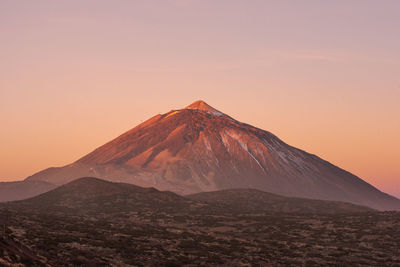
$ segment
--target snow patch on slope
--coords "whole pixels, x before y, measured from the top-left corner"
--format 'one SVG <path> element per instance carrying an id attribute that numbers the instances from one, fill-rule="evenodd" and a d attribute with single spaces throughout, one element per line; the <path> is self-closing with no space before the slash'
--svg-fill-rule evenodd
<path id="1" fill-rule="evenodd" d="M 248 153 L 250 157 L 254 160 L 264 173 L 266 174 L 266 172 L 264 168 L 253 154 L 248 148 L 247 144 L 243 142 L 240 138 L 240 135 L 232 131 L 229 132 L 225 130 L 221 135 L 224 144 L 226 148 L 227 147 L 225 144 L 228 144 L 230 147 L 229 143 L 231 143 L 227 140 L 226 135 L 230 137 L 232 140 L 236 141 L 243 150 Z"/>
<path id="2" fill-rule="evenodd" d="M 225 114 L 216 110 L 211 110 L 209 111 L 205 111 L 208 113 L 215 116 L 224 116 Z"/>
<path id="3" fill-rule="evenodd" d="M 285 148 L 283 144 L 278 141 L 273 139 L 269 142 L 265 139 L 261 139 L 264 144 L 270 151 L 272 153 L 277 157 L 278 161 L 280 161 L 282 167 L 288 172 L 292 172 L 292 170 L 295 170 L 301 173 L 305 173 L 307 172 L 309 168 L 308 164 L 306 161 L 305 162 L 301 153 L 295 153 L 292 151 Z"/>

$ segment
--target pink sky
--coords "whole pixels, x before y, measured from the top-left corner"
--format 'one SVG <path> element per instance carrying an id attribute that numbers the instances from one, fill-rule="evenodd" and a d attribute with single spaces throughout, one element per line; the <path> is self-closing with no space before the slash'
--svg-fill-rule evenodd
<path id="1" fill-rule="evenodd" d="M 164 0 L 160 1 L 28 1 L 0 0 L 0 180 L 19 180 L 50 166 L 62 166 L 75 160 L 153 115 L 183 107 L 198 99 L 203 99 L 211 105 L 239 120 L 272 132 L 288 143 L 317 155 L 353 173 L 382 190 L 400 198 L 400 28 L 400 1 L 227 1 Z"/>

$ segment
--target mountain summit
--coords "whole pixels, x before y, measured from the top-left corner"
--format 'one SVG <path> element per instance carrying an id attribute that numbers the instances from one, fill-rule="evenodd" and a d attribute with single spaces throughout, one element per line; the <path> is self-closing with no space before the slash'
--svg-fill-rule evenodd
<path id="1" fill-rule="evenodd" d="M 199 110 L 204 111 L 219 112 L 219 111 L 212 107 L 202 100 L 199 100 L 192 103 L 192 104 L 184 108 L 186 109 Z"/>
<path id="2" fill-rule="evenodd" d="M 171 191 L 181 194 L 187 194 L 233 188 L 252 188 L 287 196 L 351 202 L 356 204 L 365 205 L 378 209 L 400 209 L 400 200 L 385 194 L 359 178 L 314 155 L 288 145 L 270 132 L 242 123 L 215 109 L 203 101 L 199 100 L 183 109 L 173 110 L 167 113 L 155 116 L 95 150 L 72 164 L 63 167 L 47 169 L 27 178 L 27 180 L 38 180 L 60 185 L 81 177 L 90 176 L 117 182 L 122 182 Z"/>

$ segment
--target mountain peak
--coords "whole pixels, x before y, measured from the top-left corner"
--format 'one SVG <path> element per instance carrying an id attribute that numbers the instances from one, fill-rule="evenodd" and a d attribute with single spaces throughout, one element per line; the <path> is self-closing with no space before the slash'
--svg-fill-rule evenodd
<path id="1" fill-rule="evenodd" d="M 220 116 L 225 115 L 225 114 L 219 111 L 206 103 L 205 101 L 201 100 L 197 100 L 190 105 L 184 108 L 184 109 L 197 110 L 204 111 L 211 114 Z"/>
<path id="2" fill-rule="evenodd" d="M 212 107 L 205 102 L 206 101 L 200 100 L 198 100 L 189 105 L 190 106 L 185 107 L 185 109 L 191 109 L 207 111 L 218 111 Z"/>

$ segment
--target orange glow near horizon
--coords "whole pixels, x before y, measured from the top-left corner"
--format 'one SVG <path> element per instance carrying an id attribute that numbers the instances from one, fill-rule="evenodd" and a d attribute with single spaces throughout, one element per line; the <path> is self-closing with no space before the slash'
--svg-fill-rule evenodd
<path id="1" fill-rule="evenodd" d="M 72 162 L 154 115 L 185 107 L 200 98 L 215 108 L 241 121 L 272 132 L 287 143 L 312 153 L 356 175 L 387 193 L 400 197 L 400 63 L 399 2 L 351 1 L 356 8 L 348 11 L 343 4 L 312 1 L 308 4 L 256 1 L 250 5 L 244 1 L 111 1 L 95 1 L 55 3 L 51 1 L 6 1 L 0 1 L 0 148 L 0 181 L 20 180 L 50 166 L 62 166 Z"/>

